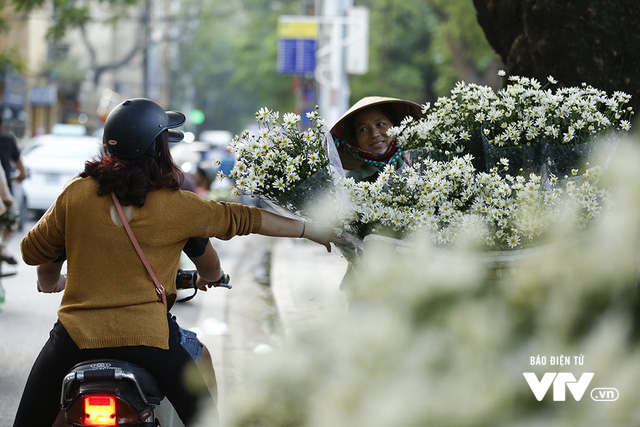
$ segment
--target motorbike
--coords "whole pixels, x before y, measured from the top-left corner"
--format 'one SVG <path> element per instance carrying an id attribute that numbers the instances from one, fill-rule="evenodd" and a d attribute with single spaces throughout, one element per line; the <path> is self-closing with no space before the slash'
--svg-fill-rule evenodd
<path id="1" fill-rule="evenodd" d="M 154 412 L 165 397 L 153 376 L 142 367 L 120 360 L 108 359 L 86 360 L 76 365 L 68 372 L 63 381 L 61 396 L 61 405 L 67 423 L 74 426 L 118 426 L 157 427 L 161 425 Z M 194 294 L 184 300 L 192 299 L 197 291 L 196 283 L 197 270 L 178 270 L 175 286 L 179 289 L 195 289 Z M 209 283 L 209 287 L 224 287 L 230 289 L 229 277 L 226 273 L 219 281 Z"/>

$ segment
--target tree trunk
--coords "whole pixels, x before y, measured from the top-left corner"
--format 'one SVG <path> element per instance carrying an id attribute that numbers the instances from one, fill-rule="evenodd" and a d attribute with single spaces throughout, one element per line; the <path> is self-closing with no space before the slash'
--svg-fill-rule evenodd
<path id="1" fill-rule="evenodd" d="M 608 92 L 622 91 L 632 95 L 631 105 L 637 111 L 640 105 L 640 1 L 634 0 L 473 0 L 479 23 L 483 29 L 490 44 L 502 58 L 506 72 L 510 75 L 533 77 L 544 83 L 550 75 L 558 80 L 558 87 L 569 86 L 580 86 L 583 82 Z"/>

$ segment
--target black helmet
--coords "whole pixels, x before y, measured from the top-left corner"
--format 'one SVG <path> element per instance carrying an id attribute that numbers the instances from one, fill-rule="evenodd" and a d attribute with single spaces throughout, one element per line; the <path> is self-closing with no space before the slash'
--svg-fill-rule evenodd
<path id="1" fill-rule="evenodd" d="M 122 102 L 111 111 L 105 122 L 103 138 L 107 152 L 112 155 L 123 158 L 138 158 L 147 152 L 158 135 L 165 130 L 169 130 L 169 142 L 180 142 L 183 138 L 183 133 L 170 129 L 183 125 L 186 119 L 184 114 L 176 111 L 166 111 L 155 102 L 144 98 L 134 98 Z"/>

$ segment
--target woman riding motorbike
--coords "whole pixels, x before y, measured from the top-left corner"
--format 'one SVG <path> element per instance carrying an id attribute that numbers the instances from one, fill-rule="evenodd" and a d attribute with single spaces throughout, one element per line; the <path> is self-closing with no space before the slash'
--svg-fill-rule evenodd
<path id="1" fill-rule="evenodd" d="M 182 134 L 172 129 L 182 125 L 186 119 L 182 113 L 165 110 L 151 100 L 139 98 L 124 101 L 111 112 L 105 123 L 103 142 L 106 152 L 98 159 L 86 163 L 84 171 L 67 185 L 50 209 L 26 235 L 21 244 L 22 258 L 29 265 L 49 264 L 66 251 L 67 261 L 67 279 L 56 322 L 29 375 L 13 427 L 51 426 L 58 413 L 60 385 L 66 372 L 79 361 L 100 358 L 121 359 L 144 367 L 155 377 L 185 425 L 193 424 L 200 407 L 214 404 L 201 376 L 185 385 L 183 373 L 194 365 L 194 361 L 179 342 L 179 328 L 159 298 L 146 270 L 135 251 L 119 217 L 111 197 L 112 191 L 123 206 L 125 215 L 153 270 L 166 291 L 170 306 L 176 295 L 175 276 L 183 247 L 190 237 L 213 237 L 224 239 L 252 233 L 283 237 L 305 237 L 323 245 L 329 250 L 332 233 L 271 212 L 243 205 L 205 200 L 193 193 L 180 190 L 183 175 L 170 157 L 168 142 L 181 140 Z"/>
<path id="2" fill-rule="evenodd" d="M 208 238 L 190 238 L 183 248 L 183 252 L 189 257 L 195 266 L 198 274 L 195 285 L 200 291 L 207 291 L 215 280 L 210 278 L 216 277 L 219 279 L 225 274 L 221 268 L 219 257 Z M 198 338 L 194 332 L 180 327 L 179 332 L 179 343 L 184 347 L 196 363 L 207 384 L 214 401 L 214 405 L 207 414 L 208 417 L 217 417 L 218 388 L 211 355 L 208 349 Z M 51 263 L 37 265 L 37 286 L 39 291 L 49 293 L 55 293 L 63 291 L 66 286 L 66 275 L 61 274 L 63 265 L 66 260 L 66 254 L 64 254 Z M 70 425 L 65 420 L 64 410 L 60 410 L 57 420 L 52 427 L 60 427 Z"/>

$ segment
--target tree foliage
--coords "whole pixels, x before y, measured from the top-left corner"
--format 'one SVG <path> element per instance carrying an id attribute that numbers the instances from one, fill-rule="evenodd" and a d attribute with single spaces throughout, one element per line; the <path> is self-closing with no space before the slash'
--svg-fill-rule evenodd
<path id="1" fill-rule="evenodd" d="M 277 73 L 277 24 L 279 15 L 300 15 L 300 0 L 265 1 L 261 0 L 181 0 L 179 9 L 170 13 L 168 18 L 172 24 L 171 39 L 176 57 L 171 64 L 170 94 L 173 104 L 204 110 L 206 119 L 201 128 L 218 128 L 238 132 L 255 122 L 254 113 L 262 106 L 281 111 L 294 111 L 296 106 L 291 76 Z M 495 75 L 497 56 L 487 43 L 476 20 L 471 0 L 355 0 L 354 5 L 368 7 L 370 12 L 369 73 L 350 77 L 352 102 L 366 95 L 394 96 L 421 102 L 434 101 L 438 96 L 445 95 L 458 79 L 484 83 L 486 74 Z M 60 38 L 70 28 L 84 29 L 92 19 L 89 6 L 93 3 L 102 5 L 110 11 L 107 22 L 125 18 L 131 5 L 142 4 L 143 0 L 53 0 L 55 16 L 48 36 L 54 40 Z M 21 10 L 27 11 L 44 5 L 46 0 L 10 0 Z M 94 72 L 94 84 L 105 64 L 90 65 Z"/>
<path id="2" fill-rule="evenodd" d="M 476 20 L 471 0 L 429 0 L 425 1 L 363 0 L 358 3 L 370 9 L 370 72 L 363 76 L 352 76 L 352 101 L 368 95 L 394 96 L 421 102 L 428 102 L 448 93 L 458 79 L 483 83 L 493 83 L 486 75 L 495 76 L 497 56 L 486 40 Z"/>
<path id="3" fill-rule="evenodd" d="M 184 103 L 204 111 L 206 119 L 201 128 L 226 129 L 239 132 L 254 121 L 254 113 L 263 106 L 290 112 L 295 107 L 291 87 L 291 76 L 277 74 L 277 39 L 276 28 L 278 15 L 295 13 L 298 1 L 272 3 L 262 1 L 240 0 L 213 0 L 206 2 L 194 1 L 184 2 L 179 17 L 172 17 L 172 22 L 179 22 L 181 36 L 178 42 L 178 61 L 172 72 L 174 85 L 172 97 L 183 98 Z"/>
<path id="4" fill-rule="evenodd" d="M 98 3 L 108 5 L 111 12 L 111 19 L 117 19 L 126 15 L 126 11 L 129 6 L 141 3 L 144 0 L 76 0 L 72 1 L 64 0 L 52 0 L 54 15 L 54 19 L 52 24 L 48 30 L 48 36 L 53 40 L 60 40 L 69 28 L 78 27 L 84 25 L 92 20 L 90 4 Z M 16 10 L 21 11 L 29 12 L 42 7 L 49 1 L 47 0 L 11 0 L 11 3 L 15 6 Z"/>
<path id="5" fill-rule="evenodd" d="M 225 124 L 237 132 L 254 121 L 253 113 L 263 106 L 282 111 L 294 111 L 295 100 L 292 88 L 292 76 L 277 73 L 277 19 L 282 14 L 299 15 L 299 1 L 265 2 L 261 0 L 212 0 L 207 2 L 193 2 L 190 7 L 196 7 L 199 11 L 190 22 L 197 22 L 196 26 L 187 30 L 188 35 L 180 44 L 181 65 L 177 73 L 190 75 L 175 78 L 194 85 L 194 104 L 208 112 L 205 126 L 216 127 Z M 497 56 L 484 37 L 475 17 L 472 0 L 430 0 L 426 1 L 378 0 L 362 0 L 354 3 L 370 8 L 370 20 L 369 73 L 350 77 L 352 102 L 366 95 L 394 96 L 421 102 L 433 101 L 438 96 L 446 94 L 458 79 L 485 82 L 487 73 L 495 77 Z M 177 89 L 176 95 L 186 91 Z"/>
<path id="6" fill-rule="evenodd" d="M 26 70 L 26 65 L 24 59 L 20 55 L 17 49 L 14 47 L 0 53 L 0 73 L 4 72 L 13 71 L 21 71 Z"/>

